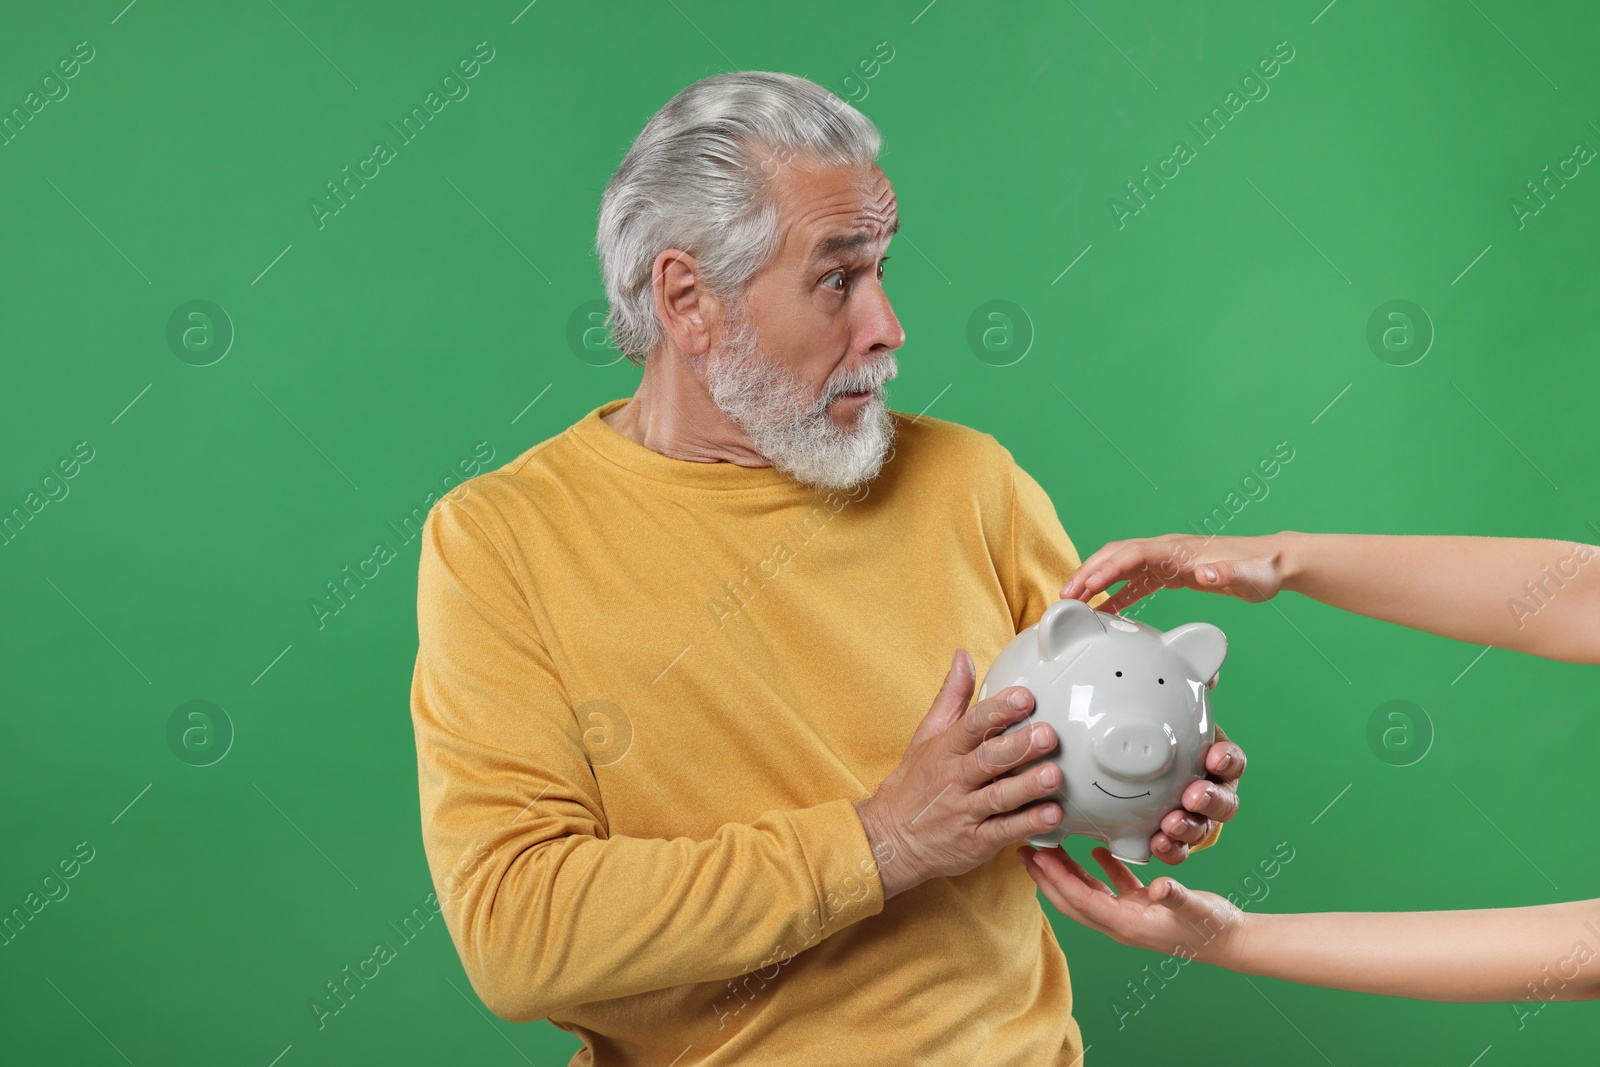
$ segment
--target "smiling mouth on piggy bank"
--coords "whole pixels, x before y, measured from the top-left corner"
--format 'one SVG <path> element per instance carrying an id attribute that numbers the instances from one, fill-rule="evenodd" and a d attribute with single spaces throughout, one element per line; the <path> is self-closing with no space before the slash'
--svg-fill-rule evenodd
<path id="1" fill-rule="evenodd" d="M 1152 795 L 1148 790 L 1143 793 L 1130 796 L 1125 796 L 1113 793 L 1101 786 L 1098 781 L 1092 783 L 1102 792 L 1109 796 L 1119 799 L 1137 799 L 1137 798 Z"/>

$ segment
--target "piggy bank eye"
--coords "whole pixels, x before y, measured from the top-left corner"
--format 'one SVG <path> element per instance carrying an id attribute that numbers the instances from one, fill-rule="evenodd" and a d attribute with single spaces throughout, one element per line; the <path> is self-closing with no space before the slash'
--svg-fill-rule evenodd
<path id="1" fill-rule="evenodd" d="M 1158 684 L 1164 684 L 1164 679 L 1162 678 L 1158 678 Z"/>
<path id="2" fill-rule="evenodd" d="M 1123 675 L 1122 671 L 1119 670 L 1115 672 L 1117 677 L 1121 677 Z"/>

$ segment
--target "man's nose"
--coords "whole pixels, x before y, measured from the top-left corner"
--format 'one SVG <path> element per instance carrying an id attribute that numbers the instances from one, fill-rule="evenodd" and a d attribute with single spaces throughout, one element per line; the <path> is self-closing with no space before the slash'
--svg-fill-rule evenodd
<path id="1" fill-rule="evenodd" d="M 876 283 L 871 286 L 866 310 L 867 320 L 862 327 L 867 351 L 874 352 L 886 349 L 892 352 L 904 346 L 905 333 L 881 284 Z"/>
<path id="2" fill-rule="evenodd" d="M 1156 778 L 1167 771 L 1173 764 L 1176 752 L 1176 737 L 1166 726 L 1147 723 L 1121 723 L 1109 727 L 1093 743 L 1094 760 L 1102 770 L 1124 780 L 1138 781 Z"/>

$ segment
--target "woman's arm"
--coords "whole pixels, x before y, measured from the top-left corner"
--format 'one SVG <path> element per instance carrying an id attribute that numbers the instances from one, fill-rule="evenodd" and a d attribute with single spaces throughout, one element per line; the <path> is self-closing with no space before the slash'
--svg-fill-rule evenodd
<path id="1" fill-rule="evenodd" d="M 1600 550 L 1593 545 L 1544 539 L 1433 536 L 1328 535 L 1285 533 L 1281 537 L 1285 587 L 1336 607 L 1472 643 L 1522 651 L 1554 659 L 1600 664 Z"/>
<path id="2" fill-rule="evenodd" d="M 1257 537 L 1202 537 L 1175 535 L 1108 543 L 1086 560 L 1061 593 L 1085 600 L 1121 580 L 1129 582 L 1101 607 L 1117 611 L 1161 587 L 1185 587 L 1261 601 L 1287 588 L 1344 610 L 1457 639 L 1571 662 L 1600 663 L 1600 548 L 1584 543 L 1526 538 L 1287 533 Z"/>
<path id="3" fill-rule="evenodd" d="M 1395 913 L 1249 914 L 1217 895 L 1189 889 L 1166 876 L 1145 887 L 1124 864 L 1099 847 L 1092 853 L 1118 892 L 1091 875 L 1060 847 L 1040 850 L 1020 849 L 1018 855 L 1044 894 L 1064 915 L 1127 944 L 1206 962 L 1244 973 L 1352 991 L 1432 1000 L 1473 1002 L 1600 999 L 1600 900 L 1500 909 Z"/>
<path id="4" fill-rule="evenodd" d="M 1398 913 L 1244 914 L 1243 929 L 1211 963 L 1246 973 L 1347 990 L 1442 1001 L 1582 1000 L 1600 998 L 1600 899 L 1516 908 Z"/>

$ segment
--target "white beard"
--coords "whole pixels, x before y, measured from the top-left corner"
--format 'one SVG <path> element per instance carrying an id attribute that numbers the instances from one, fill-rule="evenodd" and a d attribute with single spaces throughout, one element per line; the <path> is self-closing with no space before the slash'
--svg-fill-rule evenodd
<path id="1" fill-rule="evenodd" d="M 864 370 L 843 372 L 825 385 L 820 398 L 814 398 L 805 382 L 770 358 L 759 343 L 751 323 L 741 317 L 729 317 L 730 330 L 719 353 L 707 359 L 702 376 L 714 405 L 746 434 L 755 450 L 776 468 L 801 483 L 818 489 L 851 490 L 878 475 L 895 434 L 895 421 L 887 410 L 881 385 L 897 376 L 897 364 L 892 352 Z M 854 429 L 840 429 L 828 412 L 829 402 L 838 395 L 872 388 L 875 394 L 857 405 Z"/>

